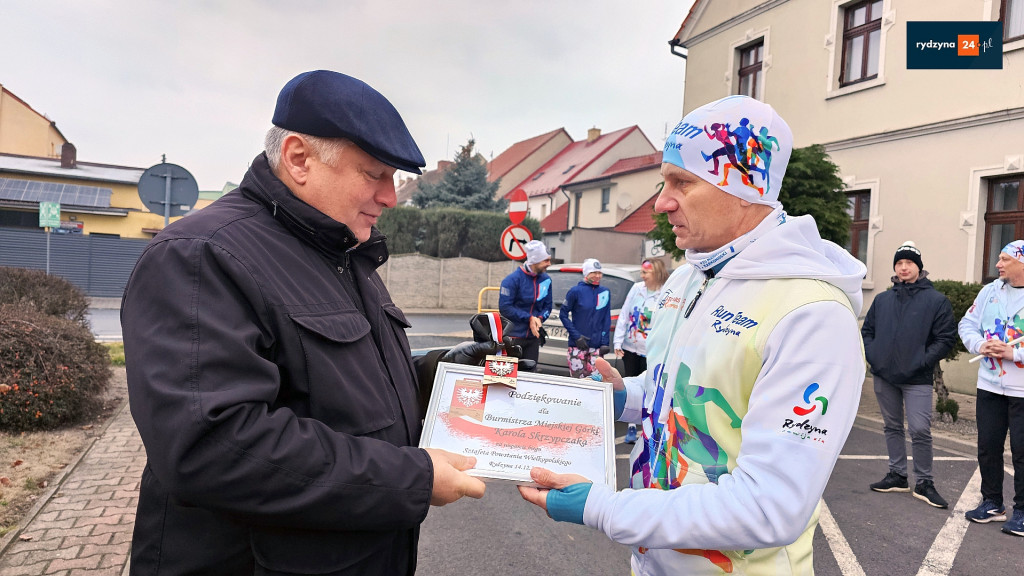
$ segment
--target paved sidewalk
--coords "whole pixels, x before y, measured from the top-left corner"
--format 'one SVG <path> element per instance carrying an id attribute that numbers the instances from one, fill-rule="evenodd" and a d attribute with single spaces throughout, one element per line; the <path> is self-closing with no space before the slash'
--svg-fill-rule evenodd
<path id="1" fill-rule="evenodd" d="M 126 571 L 141 475 L 145 462 L 145 451 L 125 402 L 102 435 L 97 439 L 77 463 L 73 463 L 62 482 L 55 482 L 55 491 L 50 498 L 41 497 L 41 506 L 18 534 L 10 534 L 13 538 L 0 557 L 0 576 L 119 576 Z"/>
<path id="2" fill-rule="evenodd" d="M 145 460 L 145 451 L 125 402 L 107 428 L 78 461 L 70 466 L 65 478 L 55 480 L 52 494 L 44 495 L 35 509 L 27 516 L 21 532 L 12 532 L 0 542 L 0 576 L 119 576 L 126 575 L 140 479 Z M 859 417 L 880 423 L 881 419 L 869 377 L 864 386 L 859 413 Z M 973 416 L 973 396 L 955 394 L 963 414 Z M 936 431 L 936 436 L 959 437 L 961 442 L 973 443 L 970 434 Z M 9 544 L 3 549 L 3 542 L 8 540 Z"/>

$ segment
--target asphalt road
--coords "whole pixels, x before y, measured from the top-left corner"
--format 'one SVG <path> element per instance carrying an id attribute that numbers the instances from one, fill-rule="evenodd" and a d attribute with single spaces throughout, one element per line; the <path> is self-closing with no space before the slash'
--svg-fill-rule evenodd
<path id="1" fill-rule="evenodd" d="M 814 538 L 814 572 L 820 576 L 926 575 L 999 576 L 1018 573 L 1024 560 L 1024 539 L 1000 533 L 1001 522 L 980 525 L 966 522 L 962 514 L 980 501 L 974 443 L 956 437 L 935 435 L 935 486 L 950 503 L 948 511 L 931 507 L 907 493 L 880 494 L 868 490 L 868 485 L 884 476 L 887 466 L 881 424 L 859 417 L 825 490 L 820 522 Z M 513 485 L 491 482 L 484 500 L 466 499 L 445 507 L 431 509 L 421 530 L 420 574 L 576 574 L 622 576 L 629 574 L 629 550 L 590 528 L 551 521 L 539 510 L 522 500 Z M 466 333 L 469 319 L 460 315 L 409 315 L 413 328 L 409 330 L 412 347 L 447 347 L 465 338 L 437 334 Z M 121 339 L 117 310 L 92 310 L 89 318 L 98 337 Z M 619 489 L 627 483 L 629 445 L 620 444 L 624 429 L 620 423 L 617 432 L 617 473 Z M 1004 501 L 1012 504 L 1012 470 L 1007 453 Z"/>

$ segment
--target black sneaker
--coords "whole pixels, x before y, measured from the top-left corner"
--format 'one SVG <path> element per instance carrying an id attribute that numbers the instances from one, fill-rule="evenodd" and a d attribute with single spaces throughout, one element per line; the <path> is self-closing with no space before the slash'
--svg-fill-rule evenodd
<path id="1" fill-rule="evenodd" d="M 881 481 L 871 484 L 870 489 L 877 492 L 910 492 L 907 477 L 900 475 L 896 472 L 890 471 Z"/>
<path id="2" fill-rule="evenodd" d="M 948 508 L 948 503 L 940 496 L 931 480 L 922 480 L 916 484 L 913 496 L 924 501 L 930 505 L 935 507 L 944 509 Z"/>

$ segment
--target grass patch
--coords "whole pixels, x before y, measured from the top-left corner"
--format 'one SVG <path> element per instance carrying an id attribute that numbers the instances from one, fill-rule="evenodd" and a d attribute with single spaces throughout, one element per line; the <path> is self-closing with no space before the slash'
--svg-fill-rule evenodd
<path id="1" fill-rule="evenodd" d="M 112 365 L 117 366 L 125 366 L 124 344 L 120 342 L 116 343 L 104 343 L 108 350 Z"/>

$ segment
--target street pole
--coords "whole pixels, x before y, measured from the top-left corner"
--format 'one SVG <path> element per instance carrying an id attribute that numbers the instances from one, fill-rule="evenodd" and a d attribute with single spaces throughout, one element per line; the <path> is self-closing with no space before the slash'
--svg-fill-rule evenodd
<path id="1" fill-rule="evenodd" d="M 45 227 L 46 239 L 46 274 L 49 275 L 50 271 L 50 232 L 51 228 L 48 226 Z"/>

